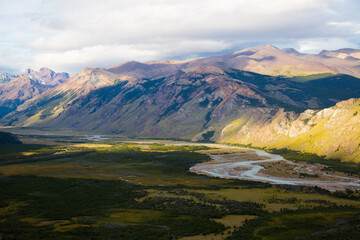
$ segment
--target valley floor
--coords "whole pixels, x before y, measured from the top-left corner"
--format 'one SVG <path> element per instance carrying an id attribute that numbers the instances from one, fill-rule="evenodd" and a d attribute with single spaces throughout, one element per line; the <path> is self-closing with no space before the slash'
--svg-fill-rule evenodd
<path id="1" fill-rule="evenodd" d="M 272 185 L 265 182 L 217 178 L 201 175 L 187 171 L 192 167 L 206 165 L 210 166 L 216 157 L 221 156 L 220 160 L 226 163 L 238 162 L 240 156 L 247 161 L 266 161 L 267 156 L 258 156 L 255 151 L 212 144 L 195 144 L 164 141 L 145 141 L 119 142 L 114 139 L 90 141 L 91 137 L 46 135 L 22 135 L 21 140 L 26 144 L 0 146 L 0 239 L 256 239 L 359 239 L 360 209 L 360 192 L 356 190 L 338 191 L 330 191 L 315 186 L 281 185 Z M 320 175 L 322 164 L 312 168 L 308 165 L 296 163 L 290 172 L 287 161 L 280 161 L 281 165 L 277 171 L 273 170 L 278 162 L 269 161 L 260 163 L 265 168 L 259 172 L 260 176 L 284 177 L 283 171 L 288 171 L 291 177 L 299 177 L 303 173 L 301 180 L 329 180 Z M 232 171 L 246 172 L 250 168 L 240 167 Z M 345 173 L 335 175 L 346 177 Z"/>

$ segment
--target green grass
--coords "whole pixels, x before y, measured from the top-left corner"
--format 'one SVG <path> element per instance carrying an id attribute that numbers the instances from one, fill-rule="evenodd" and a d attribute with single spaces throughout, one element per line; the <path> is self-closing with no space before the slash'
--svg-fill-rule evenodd
<path id="1" fill-rule="evenodd" d="M 15 174 L 35 174 L 41 176 L 64 177 L 84 178 L 107 179 L 123 179 L 128 181 L 145 185 L 175 185 L 179 184 L 188 185 L 208 186 L 220 182 L 225 183 L 228 181 L 221 179 L 213 179 L 191 173 L 187 171 L 191 166 L 197 163 L 209 160 L 208 156 L 204 154 L 196 153 L 195 150 L 208 149 L 207 147 L 191 146 L 173 146 L 151 145 L 147 148 L 141 149 L 139 145 L 130 144 L 113 144 L 113 147 L 101 148 L 95 148 L 68 146 L 56 146 L 52 147 L 34 146 L 29 146 L 25 145 L 14 153 L 9 153 L 4 157 L 3 166 L 0 166 L 0 173 L 8 176 Z M 24 153 L 32 153 L 33 155 L 25 156 Z"/>
<path id="2" fill-rule="evenodd" d="M 300 82 L 306 82 L 314 80 L 316 80 L 333 76 L 335 75 L 331 73 L 320 73 L 318 74 L 314 74 L 303 76 L 297 76 L 290 78 L 291 81 Z"/>
<path id="3" fill-rule="evenodd" d="M 327 166 L 324 170 L 325 171 L 337 171 L 346 173 L 350 175 L 359 176 L 360 176 L 360 165 L 359 163 L 351 162 L 343 162 L 338 159 L 330 159 L 310 153 L 300 153 L 302 152 L 286 149 L 265 149 L 268 151 L 272 153 L 279 154 L 288 160 L 298 162 L 303 162 L 312 163 L 310 164 L 318 163 L 323 164 Z"/>
<path id="4" fill-rule="evenodd" d="M 283 240 L 298 239 L 359 239 L 360 230 L 356 225 L 360 223 L 359 214 L 356 210 L 348 208 L 340 208 L 336 209 L 332 208 L 328 209 L 324 208 L 313 210 L 300 210 L 273 214 L 248 222 L 236 232 L 228 239 L 265 239 L 272 240 L 281 239 Z"/>
<path id="5" fill-rule="evenodd" d="M 194 236 L 231 236 L 231 232 L 235 231 L 234 236 L 247 236 L 256 238 L 281 239 L 285 236 L 300 236 L 317 232 L 322 227 L 330 228 L 339 219 L 346 222 L 356 223 L 350 212 L 358 211 L 360 203 L 357 192 L 349 192 L 332 194 L 317 188 L 296 188 L 274 187 L 269 184 L 250 181 L 229 180 L 196 175 L 187 171 L 191 166 L 210 159 L 205 153 L 210 148 L 203 146 L 187 146 L 152 144 L 118 143 L 114 142 L 78 144 L 66 138 L 66 145 L 49 146 L 41 145 L 18 145 L 0 149 L 0 213 L 0 239 L 165 239 L 175 239 Z M 348 233 L 356 233 L 356 229 L 348 227 Z M 280 223 L 282 227 L 278 229 L 276 223 Z M 311 222 L 313 227 L 306 230 Z M 248 221 L 243 216 L 251 216 Z M 350 210 L 344 206 L 352 206 Z"/>
<path id="6" fill-rule="evenodd" d="M 164 214 L 152 214 L 153 218 L 149 218 L 149 211 L 153 210 L 151 198 L 145 203 L 135 201 L 147 194 L 142 187 L 121 181 L 110 181 L 86 179 L 67 179 L 26 176 L 12 176 L 0 179 L 0 207 L 8 209 L 11 204 L 18 203 L 11 211 L 0 211 L 0 235 L 4 238 L 13 236 L 17 239 L 34 239 L 38 236 L 44 236 L 39 239 L 62 239 L 66 237 L 80 235 L 100 234 L 102 239 L 118 239 L 113 236 L 106 238 L 108 232 L 114 231 L 118 234 L 125 234 L 134 228 L 139 233 L 127 235 L 128 239 L 138 239 L 140 235 L 145 239 L 156 239 L 146 235 L 150 232 L 162 239 L 167 239 L 167 236 L 184 236 L 223 231 L 224 226 L 205 217 L 189 215 L 182 211 L 174 212 L 161 209 Z M 65 226 L 56 231 L 60 227 L 56 224 L 61 220 L 67 220 Z M 32 224 L 21 219 L 35 219 Z M 65 228 L 69 231 L 60 231 Z M 109 224 L 108 219 L 113 219 Z M 41 231 L 46 231 L 45 236 Z M 23 230 L 27 231 L 26 235 Z"/>

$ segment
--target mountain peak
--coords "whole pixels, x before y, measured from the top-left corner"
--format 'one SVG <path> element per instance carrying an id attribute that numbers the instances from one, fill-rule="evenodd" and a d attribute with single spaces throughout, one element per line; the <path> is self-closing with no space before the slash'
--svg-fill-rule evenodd
<path id="1" fill-rule="evenodd" d="M 65 92 L 69 91 L 69 90 L 78 92 L 80 94 L 84 94 L 89 92 L 100 87 L 107 86 L 113 84 L 115 80 L 119 78 L 118 76 L 105 69 L 101 68 L 92 68 L 86 67 L 79 73 L 74 75 L 62 84 L 55 88 L 56 91 Z"/>
<path id="2" fill-rule="evenodd" d="M 44 85 L 56 86 L 63 82 L 70 77 L 68 73 L 57 73 L 50 69 L 46 67 L 42 67 L 39 71 L 36 71 L 32 69 L 26 69 L 24 73 L 24 76 L 28 77 L 33 80 L 38 82 Z"/>
<path id="3" fill-rule="evenodd" d="M 266 45 L 261 45 L 259 46 L 246 48 L 242 50 L 234 52 L 232 55 L 243 55 L 250 56 L 257 53 L 262 53 L 267 54 L 272 53 L 281 52 L 281 50 L 274 46 L 270 44 L 264 44 Z"/>
<path id="4" fill-rule="evenodd" d="M 137 70 L 146 70 L 150 67 L 148 65 L 140 62 L 134 61 L 126 61 L 128 62 L 123 62 L 125 63 L 115 65 L 107 69 L 110 71 L 114 73 L 122 73 L 129 72 Z"/>
<path id="5" fill-rule="evenodd" d="M 11 81 L 11 80 L 16 78 L 20 76 L 17 75 L 14 75 L 6 73 L 0 73 L 0 84 L 3 83 L 5 83 Z"/>
<path id="6" fill-rule="evenodd" d="M 275 46 L 270 44 L 266 44 L 262 45 L 259 45 L 265 47 L 266 48 L 270 48 L 279 49 Z"/>
<path id="7" fill-rule="evenodd" d="M 278 50 L 280 49 L 270 44 L 265 44 L 263 45 L 258 46 L 254 47 L 251 47 L 251 49 L 264 50 Z"/>
<path id="8" fill-rule="evenodd" d="M 56 73 L 52 70 L 46 67 L 41 67 L 43 68 L 40 68 L 39 72 L 45 74 L 52 74 Z"/>
<path id="9" fill-rule="evenodd" d="M 79 71 L 79 74 L 84 73 L 88 73 L 93 71 L 96 70 L 96 69 L 88 67 L 84 67 L 81 71 L 80 73 Z"/>
<path id="10" fill-rule="evenodd" d="M 288 54 L 297 56 L 301 55 L 301 53 L 295 49 L 293 48 L 285 48 L 283 49 L 282 50 L 282 51 Z"/>

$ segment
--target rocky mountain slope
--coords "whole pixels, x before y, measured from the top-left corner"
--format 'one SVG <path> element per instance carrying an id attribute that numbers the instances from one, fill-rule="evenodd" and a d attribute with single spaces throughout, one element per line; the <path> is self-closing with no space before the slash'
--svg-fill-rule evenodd
<path id="1" fill-rule="evenodd" d="M 330 58 L 335 58 L 346 59 L 352 61 L 360 60 L 360 51 L 359 49 L 355 49 L 346 48 L 337 50 L 333 51 L 330 51 L 324 50 L 318 54 L 321 56 L 322 56 Z"/>
<path id="2" fill-rule="evenodd" d="M 15 78 L 19 77 L 18 75 L 14 75 L 6 73 L 0 73 L 0 84 L 9 82 L 10 81 Z"/>
<path id="3" fill-rule="evenodd" d="M 114 84 L 115 80 L 120 81 L 124 79 L 131 81 L 131 79 L 124 77 L 117 78 L 119 77 L 103 69 L 95 69 L 85 68 L 84 70 L 68 79 L 63 83 L 52 89 L 34 97 L 18 107 L 16 110 L 4 118 L 7 125 L 20 124 L 27 126 L 34 124 L 40 124 L 45 120 L 55 117 L 67 109 L 73 101 L 80 97 L 85 95 L 94 90 L 103 87 Z"/>
<path id="4" fill-rule="evenodd" d="M 351 97 L 360 97 L 360 79 L 346 75 L 338 75 L 303 83 L 293 81 L 287 78 L 269 76 L 231 69 L 211 66 L 200 66 L 180 70 L 166 77 L 151 79 L 135 79 L 131 77 L 121 78 L 106 69 L 86 69 L 57 87 L 50 90 L 21 105 L 17 110 L 3 118 L 2 122 L 7 125 L 36 126 L 38 127 L 72 129 L 87 131 L 98 131 L 110 133 L 120 133 L 132 136 L 184 138 L 194 138 L 200 140 L 216 139 L 221 128 L 235 119 L 246 116 L 252 116 L 256 119 L 264 113 L 273 114 L 281 108 L 299 112 L 309 108 L 321 108 L 331 106 L 337 102 Z"/>
<path id="5" fill-rule="evenodd" d="M 261 118 L 245 117 L 237 119 L 222 129 L 219 140 L 221 142 L 248 144 L 252 144 L 253 146 L 275 148 L 285 148 L 313 153 L 320 155 L 324 155 L 331 158 L 360 162 L 360 99 L 351 99 L 338 103 L 332 107 L 319 110 L 307 110 L 299 114 L 292 112 L 286 112 L 281 108 L 274 116 L 268 113 L 263 114 Z"/>
<path id="6" fill-rule="evenodd" d="M 26 101 L 58 85 L 66 80 L 70 76 L 65 73 L 56 73 L 49 69 L 45 68 L 41 68 L 38 72 L 30 69 L 26 70 L 24 74 L 18 77 L 12 79 L 7 82 L 0 85 L 0 118 L 4 116 L 10 112 L 14 110 L 20 105 Z"/>
<path id="7" fill-rule="evenodd" d="M 35 71 L 31 69 L 27 69 L 23 75 L 27 77 L 44 85 L 52 86 L 56 86 L 62 83 L 67 79 L 69 78 L 69 74 L 67 73 L 61 72 L 63 73 L 57 73 L 50 69 L 45 67 L 39 69 L 39 71 Z"/>
<path id="8" fill-rule="evenodd" d="M 270 45 L 260 46 L 261 47 L 250 48 L 233 53 L 232 56 L 236 55 L 233 61 L 236 68 L 271 75 L 300 76 L 328 73 L 341 73 L 360 77 L 360 59 L 355 57 L 349 58 L 340 57 L 332 51 L 323 52 L 319 54 L 302 54 L 293 49 L 278 49 Z M 339 52 L 344 51 L 353 51 L 355 56 L 356 49 L 340 49 Z"/>

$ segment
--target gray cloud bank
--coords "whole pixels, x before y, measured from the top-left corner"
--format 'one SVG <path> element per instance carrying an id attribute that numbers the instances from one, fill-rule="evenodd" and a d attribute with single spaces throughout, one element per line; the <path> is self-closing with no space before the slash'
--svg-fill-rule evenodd
<path id="1" fill-rule="evenodd" d="M 58 71 L 66 71 L 72 73 L 79 71 L 84 67 L 107 67 L 128 60 L 144 61 L 170 58 L 181 59 L 216 54 L 259 44 L 268 43 L 281 47 L 294 47 L 300 51 L 314 53 L 324 49 L 334 49 L 348 47 L 358 48 L 360 41 L 359 1 L 353 0 L 187 0 L 60 0 L 19 0 L 15 1 L 4 1 L 0 10 L 0 69 L 17 72 L 29 67 L 36 68 L 47 66 Z"/>

